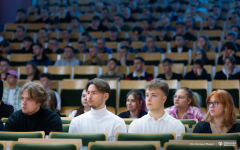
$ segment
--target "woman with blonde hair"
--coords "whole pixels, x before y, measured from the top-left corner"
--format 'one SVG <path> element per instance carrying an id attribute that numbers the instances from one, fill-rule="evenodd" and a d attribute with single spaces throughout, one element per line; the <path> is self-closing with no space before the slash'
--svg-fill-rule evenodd
<path id="1" fill-rule="evenodd" d="M 193 92 L 190 88 L 186 87 L 182 87 L 176 91 L 174 95 L 174 106 L 172 106 L 164 110 L 167 112 L 173 117 L 177 119 L 198 119 L 198 121 L 200 121 L 205 118 L 205 116 L 203 112 L 197 107 L 199 107 L 200 99 L 198 94 Z"/>
<path id="2" fill-rule="evenodd" d="M 208 97 L 206 101 L 206 102 L 209 108 L 206 118 L 206 120 L 204 121 L 199 122 L 194 129 L 193 133 L 213 133 L 217 134 L 226 133 L 233 133 L 240 132 L 240 123 L 237 122 L 236 111 L 235 113 L 235 108 L 232 96 L 227 92 L 223 90 L 219 90 L 212 92 Z"/>
<path id="3" fill-rule="evenodd" d="M 199 49 L 202 49 L 206 51 L 204 52 L 216 52 L 216 47 L 210 43 L 209 39 L 207 35 L 204 34 L 200 36 L 198 42 L 197 46 L 195 50 L 195 51 Z"/>

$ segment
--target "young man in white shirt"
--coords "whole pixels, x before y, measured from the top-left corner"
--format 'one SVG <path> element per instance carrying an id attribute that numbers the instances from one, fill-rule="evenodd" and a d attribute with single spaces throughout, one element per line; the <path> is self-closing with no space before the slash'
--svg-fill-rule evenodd
<path id="1" fill-rule="evenodd" d="M 91 108 L 91 110 L 79 116 L 74 118 L 71 122 L 69 129 L 69 133 L 108 133 L 108 136 L 114 136 L 119 132 L 127 133 L 127 131 L 125 123 L 121 118 L 113 114 L 106 109 L 105 101 L 109 98 L 110 90 L 111 90 L 109 84 L 104 80 L 97 78 L 94 79 L 89 81 L 88 81 L 86 85 L 85 89 L 87 92 L 87 100 L 88 104 Z"/>
<path id="2" fill-rule="evenodd" d="M 151 81 L 150 82 L 146 87 L 146 105 L 148 110 L 149 110 L 148 114 L 139 119 L 134 120 L 130 125 L 129 128 L 128 133 L 172 133 L 172 132 L 176 133 L 176 136 L 180 136 L 183 133 L 185 133 L 185 129 L 183 124 L 178 120 L 169 115 L 168 113 L 164 111 L 164 104 L 167 98 L 168 93 L 169 89 L 168 85 L 164 80 L 156 78 Z"/>

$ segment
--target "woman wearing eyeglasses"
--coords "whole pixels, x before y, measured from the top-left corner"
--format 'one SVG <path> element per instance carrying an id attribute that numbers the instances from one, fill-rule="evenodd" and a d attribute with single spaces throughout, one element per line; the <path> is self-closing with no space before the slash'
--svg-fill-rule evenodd
<path id="1" fill-rule="evenodd" d="M 206 121 L 202 121 L 198 123 L 194 129 L 193 133 L 213 133 L 217 134 L 226 133 L 233 133 L 240 132 L 240 123 L 237 122 L 235 108 L 231 95 L 227 92 L 223 90 L 219 90 L 212 92 L 207 99 L 206 102 L 209 108 L 206 118 Z"/>

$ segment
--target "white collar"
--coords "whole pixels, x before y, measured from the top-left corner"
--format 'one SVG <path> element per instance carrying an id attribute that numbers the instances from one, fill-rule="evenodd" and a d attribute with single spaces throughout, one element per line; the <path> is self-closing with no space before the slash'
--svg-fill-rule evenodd
<path id="1" fill-rule="evenodd" d="M 145 72 L 144 69 L 141 75 L 143 77 L 145 77 Z M 136 71 L 133 72 L 133 77 L 137 77 Z"/>
<path id="2" fill-rule="evenodd" d="M 165 112 L 163 116 L 157 120 L 158 121 L 162 120 L 167 121 L 168 119 L 169 114 L 164 110 L 164 112 Z M 151 117 L 149 113 L 151 112 L 149 110 L 148 112 L 147 117 L 147 121 L 148 119 L 152 119 L 156 121 L 156 120 L 152 117 Z"/>
<path id="3" fill-rule="evenodd" d="M 106 104 L 105 107 L 101 109 L 97 110 L 96 110 L 92 108 L 91 109 L 90 113 L 94 116 L 99 117 L 105 116 L 107 113 Z"/>

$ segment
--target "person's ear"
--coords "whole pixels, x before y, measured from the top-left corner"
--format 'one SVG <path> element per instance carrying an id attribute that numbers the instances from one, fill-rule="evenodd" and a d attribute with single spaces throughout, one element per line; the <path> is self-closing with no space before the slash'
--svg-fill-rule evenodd
<path id="1" fill-rule="evenodd" d="M 193 99 L 189 99 L 188 104 L 189 106 L 191 104 L 192 100 Z"/>
<path id="2" fill-rule="evenodd" d="M 109 93 L 105 93 L 104 96 L 104 100 L 106 101 L 109 97 Z"/>
<path id="3" fill-rule="evenodd" d="M 161 102 L 165 103 L 167 99 L 167 96 L 164 96 L 163 99 L 163 101 Z"/>

